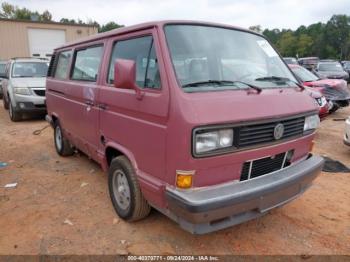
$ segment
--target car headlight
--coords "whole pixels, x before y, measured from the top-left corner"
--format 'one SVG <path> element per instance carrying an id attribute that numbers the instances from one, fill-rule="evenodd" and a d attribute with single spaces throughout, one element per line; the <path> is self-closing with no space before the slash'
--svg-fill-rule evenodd
<path id="1" fill-rule="evenodd" d="M 207 152 L 230 147 L 233 145 L 233 130 L 231 129 L 221 129 L 223 130 L 212 131 L 200 133 L 195 134 L 194 143 L 195 141 L 194 147 L 195 145 L 195 153 L 198 154 L 206 153 Z"/>
<path id="2" fill-rule="evenodd" d="M 24 87 L 15 87 L 14 89 L 14 93 L 22 95 L 30 95 L 31 93 L 29 89 L 30 88 Z"/>
<path id="3" fill-rule="evenodd" d="M 305 117 L 304 127 L 304 131 L 312 130 L 317 128 L 319 126 L 320 122 L 319 116 L 317 115 L 313 115 Z"/>

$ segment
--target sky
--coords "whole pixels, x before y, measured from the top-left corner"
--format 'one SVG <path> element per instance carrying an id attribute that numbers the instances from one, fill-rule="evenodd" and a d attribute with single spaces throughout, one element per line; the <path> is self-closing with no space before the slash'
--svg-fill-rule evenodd
<path id="1" fill-rule="evenodd" d="M 6 2 L 33 10 L 42 12 L 46 9 L 50 11 L 55 21 L 59 21 L 63 17 L 71 19 L 80 19 L 84 21 L 91 19 L 103 24 L 111 21 L 128 26 L 144 22 L 158 20 L 178 19 L 207 21 L 223 23 L 247 28 L 253 25 L 261 25 L 263 29 L 284 28 L 296 29 L 301 25 L 308 25 L 319 22 L 327 22 L 333 14 L 343 14 L 350 15 L 350 0 L 256 0 L 143 0 L 7 0 Z"/>

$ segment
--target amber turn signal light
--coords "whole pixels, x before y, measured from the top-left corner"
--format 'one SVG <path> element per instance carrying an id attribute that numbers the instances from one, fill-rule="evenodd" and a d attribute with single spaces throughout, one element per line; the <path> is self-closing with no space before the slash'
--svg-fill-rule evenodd
<path id="1" fill-rule="evenodd" d="M 309 152 L 312 152 L 314 145 L 314 140 L 312 140 L 310 144 Z"/>
<path id="2" fill-rule="evenodd" d="M 195 171 L 182 171 L 178 170 L 177 172 L 176 170 L 176 185 L 178 188 L 187 189 L 192 187 L 193 181 L 193 176 L 195 173 Z"/>

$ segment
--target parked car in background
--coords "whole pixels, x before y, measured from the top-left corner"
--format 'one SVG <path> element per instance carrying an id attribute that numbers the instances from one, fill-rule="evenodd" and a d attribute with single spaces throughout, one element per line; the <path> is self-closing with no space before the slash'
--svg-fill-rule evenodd
<path id="1" fill-rule="evenodd" d="M 350 76 L 350 61 L 343 61 L 342 64 L 344 71 L 346 71 Z"/>
<path id="2" fill-rule="evenodd" d="M 329 113 L 330 108 L 331 110 L 332 104 L 332 103 L 327 101 L 327 99 L 319 92 L 309 87 L 306 87 L 306 92 L 308 92 L 310 96 L 314 99 L 315 99 L 315 103 L 319 108 L 319 116 L 322 121 Z"/>
<path id="3" fill-rule="evenodd" d="M 294 57 L 283 57 L 283 60 L 288 64 L 294 64 L 298 65 L 299 64 L 297 59 Z"/>
<path id="4" fill-rule="evenodd" d="M 316 68 L 315 69 L 316 73 L 320 78 L 337 79 L 343 79 L 346 81 L 350 80 L 349 79 L 349 74 L 345 71 L 340 63 L 336 61 L 324 61 L 318 63 Z"/>
<path id="5" fill-rule="evenodd" d="M 7 61 L 0 61 L 0 98 L 3 98 L 3 94 L 2 81 L 5 76 L 6 62 Z"/>
<path id="6" fill-rule="evenodd" d="M 46 112 L 45 96 L 46 84 L 46 76 L 48 68 L 47 61 L 35 58 L 14 58 L 9 61 L 6 67 L 6 72 L 5 77 L 3 80 L 3 88 L 4 96 L 3 101 L 5 109 L 9 109 L 9 115 L 12 121 L 17 121 L 21 120 L 23 114 L 45 114 Z"/>
<path id="7" fill-rule="evenodd" d="M 317 57 L 303 57 L 305 58 L 300 58 L 298 59 L 298 63 L 302 66 L 311 71 L 315 69 L 319 61 L 319 58 Z"/>
<path id="8" fill-rule="evenodd" d="M 344 134 L 343 141 L 345 145 L 350 146 L 350 116 L 346 119 L 345 124 L 345 130 Z"/>
<path id="9" fill-rule="evenodd" d="M 329 109 L 332 113 L 341 107 L 345 107 L 349 105 L 350 95 L 349 89 L 348 89 L 346 81 L 339 79 L 321 79 L 317 76 L 311 72 L 300 66 L 296 65 L 289 65 L 289 66 L 298 79 L 303 82 L 303 85 L 313 88 L 321 93 L 330 103 Z"/>
<path id="10" fill-rule="evenodd" d="M 188 231 L 199 234 L 219 230 L 261 216 L 271 209 L 285 204 L 303 193 L 321 171 L 324 160 L 311 154 L 315 131 L 319 124 L 318 108 L 267 40 L 261 35 L 231 26 L 199 22 L 171 21 L 142 24 L 110 31 L 55 49 L 47 80 L 47 120 L 54 128 L 54 142 L 57 153 L 62 156 L 72 155 L 76 147 L 96 161 L 109 173 L 108 181 L 111 200 L 118 215 L 124 220 L 131 221 L 142 219 L 149 214 L 151 206 L 173 219 Z"/>

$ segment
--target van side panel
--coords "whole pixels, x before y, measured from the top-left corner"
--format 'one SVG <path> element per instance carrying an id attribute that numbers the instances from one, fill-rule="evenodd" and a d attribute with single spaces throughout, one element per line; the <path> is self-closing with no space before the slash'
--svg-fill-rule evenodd
<path id="1" fill-rule="evenodd" d="M 65 102 L 66 105 L 64 109 L 65 111 L 64 121 L 62 121 L 70 135 L 72 136 L 75 145 L 85 153 L 96 160 L 97 154 L 97 148 L 99 141 L 97 133 L 98 127 L 98 120 L 99 114 L 98 109 L 95 104 L 97 98 L 98 90 L 94 83 L 85 83 L 70 81 L 66 83 Z"/>

